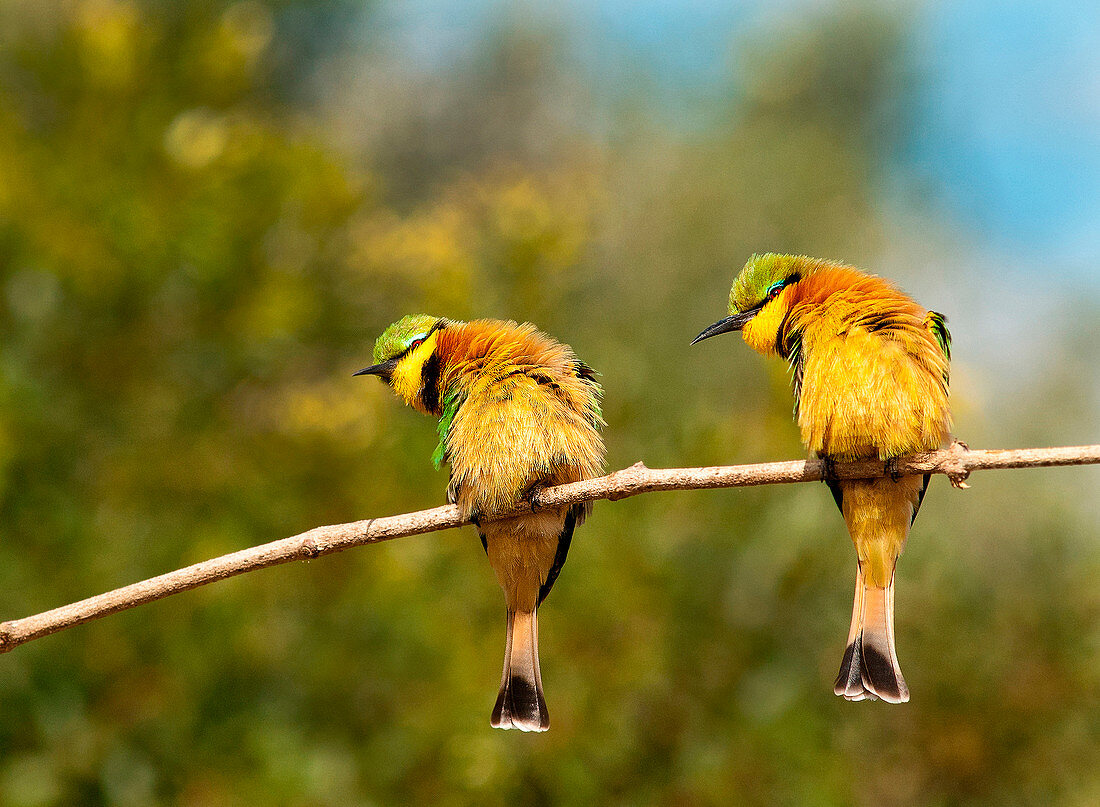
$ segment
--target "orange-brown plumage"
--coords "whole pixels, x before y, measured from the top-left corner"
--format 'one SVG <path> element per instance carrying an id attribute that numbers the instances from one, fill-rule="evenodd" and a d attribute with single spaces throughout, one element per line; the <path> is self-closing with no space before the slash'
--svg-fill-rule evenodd
<path id="1" fill-rule="evenodd" d="M 516 497 L 533 484 L 553 485 L 590 478 L 602 472 L 603 447 L 596 428 L 601 423 L 595 384 L 567 347 L 536 331 L 533 326 L 482 320 L 445 328 L 439 336 L 439 354 L 446 357 L 440 386 L 465 397 L 444 439 L 458 504 L 466 514 L 499 512 L 515 505 Z"/>
<path id="2" fill-rule="evenodd" d="M 949 338 L 942 315 L 927 311 L 884 280 L 842 264 L 800 256 L 754 255 L 736 279 L 730 296 L 730 316 L 705 330 L 698 339 L 740 329 L 747 344 L 765 355 L 777 354 L 790 362 L 794 385 L 796 417 L 806 448 L 827 460 L 889 459 L 942 446 L 951 435 L 948 396 Z M 874 696 L 897 703 L 910 697 L 897 661 L 893 635 L 893 572 L 929 478 L 909 477 L 829 482 L 858 553 L 856 592 L 851 632 L 835 690 L 852 701 Z"/>
<path id="3" fill-rule="evenodd" d="M 946 356 L 925 324 L 927 311 L 882 279 L 864 274 L 849 267 L 830 267 L 807 275 L 804 281 L 788 286 L 785 334 L 801 333 L 803 383 L 799 398 L 798 422 L 806 448 L 842 461 L 875 456 L 884 459 L 940 446 L 950 430 L 947 382 L 948 365 Z"/>
<path id="4" fill-rule="evenodd" d="M 447 460 L 452 471 L 448 494 L 465 516 L 478 522 L 480 538 L 505 595 L 507 607 L 507 644 L 501 688 L 491 721 L 495 727 L 540 731 L 549 726 L 539 670 L 537 607 L 549 592 L 565 560 L 574 529 L 588 512 L 585 506 L 552 508 L 501 520 L 493 517 L 519 506 L 534 488 L 588 479 L 601 473 L 604 448 L 598 429 L 602 426 L 599 404 L 600 389 L 590 368 L 578 361 L 569 348 L 527 325 L 491 320 L 456 322 L 418 315 L 396 322 L 379 339 L 374 352 L 379 363 L 364 371 L 381 375 L 409 405 L 440 418 L 437 461 Z"/>

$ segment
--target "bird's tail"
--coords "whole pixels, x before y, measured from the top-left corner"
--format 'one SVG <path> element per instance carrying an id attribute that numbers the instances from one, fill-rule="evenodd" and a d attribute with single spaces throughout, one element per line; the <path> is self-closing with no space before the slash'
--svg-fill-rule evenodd
<path id="1" fill-rule="evenodd" d="M 540 732 L 549 729 L 549 717 L 543 694 L 539 667 L 537 615 L 536 611 L 517 611 L 509 609 L 507 613 L 507 641 L 501 687 L 491 718 L 491 726 L 498 728 Z"/>
<path id="2" fill-rule="evenodd" d="M 886 588 L 866 584 L 862 570 L 857 569 L 853 614 L 848 641 L 834 688 L 835 693 L 853 701 L 878 698 L 890 703 L 900 703 L 909 701 L 909 691 L 902 674 L 895 650 L 893 622 L 893 573 Z"/>

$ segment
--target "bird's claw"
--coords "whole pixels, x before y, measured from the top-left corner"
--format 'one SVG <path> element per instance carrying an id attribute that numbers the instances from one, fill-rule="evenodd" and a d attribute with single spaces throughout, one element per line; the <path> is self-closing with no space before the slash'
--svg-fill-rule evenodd
<path id="1" fill-rule="evenodd" d="M 538 495 L 547 487 L 544 483 L 537 481 L 527 487 L 522 494 L 522 498 L 529 506 L 532 513 L 536 512 L 542 507 L 537 501 Z"/>
<path id="2" fill-rule="evenodd" d="M 889 457 L 884 464 L 884 473 L 895 483 L 897 483 L 901 477 L 899 466 L 900 465 L 898 457 Z"/>
<path id="3" fill-rule="evenodd" d="M 820 460 L 822 464 L 822 480 L 825 484 L 838 482 L 839 478 L 837 472 L 837 463 L 833 458 L 826 456 L 820 456 Z"/>
<path id="4" fill-rule="evenodd" d="M 958 489 L 969 489 L 966 480 L 971 472 L 961 463 L 961 454 L 970 451 L 969 446 L 961 440 L 953 439 L 952 443 L 948 450 L 953 456 L 944 463 L 945 472 L 952 486 Z"/>

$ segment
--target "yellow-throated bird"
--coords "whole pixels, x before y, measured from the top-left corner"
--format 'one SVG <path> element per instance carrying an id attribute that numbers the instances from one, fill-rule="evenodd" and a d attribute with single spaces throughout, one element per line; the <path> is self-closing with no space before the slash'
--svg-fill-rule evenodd
<path id="1" fill-rule="evenodd" d="M 878 458 L 888 463 L 902 455 L 943 447 L 951 437 L 948 397 L 950 338 L 943 315 L 925 309 L 884 280 L 839 263 L 799 256 L 767 254 L 752 256 L 734 281 L 729 300 L 729 316 L 705 329 L 692 343 L 726 332 L 741 331 L 745 342 L 759 353 L 784 357 L 792 369 L 796 419 L 806 447 L 828 462 Z M 929 477 L 892 475 L 885 479 L 828 481 L 859 555 L 853 613 L 848 642 L 833 691 L 852 701 L 876 697 L 895 704 L 910 699 L 894 647 L 893 588 L 895 566 L 927 487 Z"/>
<path id="2" fill-rule="evenodd" d="M 439 444 L 433 457 L 437 467 L 446 459 L 452 472 L 447 497 L 478 525 L 481 541 L 505 595 L 507 607 L 507 640 L 501 688 L 491 717 L 492 726 L 542 732 L 550 726 L 539 670 L 537 607 L 548 594 L 564 564 L 574 529 L 590 510 L 589 504 L 541 510 L 504 520 L 487 520 L 520 504 L 539 488 L 592 478 L 601 474 L 604 452 L 601 436 L 600 388 L 590 367 L 577 359 L 569 347 L 555 341 L 528 324 L 490 320 L 460 322 L 424 315 L 411 315 L 389 326 L 374 344 L 374 365 L 355 373 L 379 375 L 409 406 L 438 418 Z"/>

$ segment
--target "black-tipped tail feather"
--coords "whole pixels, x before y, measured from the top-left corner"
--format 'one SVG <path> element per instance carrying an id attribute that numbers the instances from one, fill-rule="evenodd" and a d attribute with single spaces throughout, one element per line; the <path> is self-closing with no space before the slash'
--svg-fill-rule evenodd
<path id="1" fill-rule="evenodd" d="M 543 694 L 538 655 L 537 612 L 516 612 L 509 609 L 506 651 L 501 686 L 491 717 L 491 725 L 496 728 L 540 732 L 549 729 L 549 716 Z"/>
<path id="2" fill-rule="evenodd" d="M 862 633 L 845 650 L 838 676 L 834 684 L 834 692 L 848 700 L 880 699 L 890 703 L 901 703 L 909 701 L 909 691 L 900 670 L 880 648 L 876 647 Z"/>
<path id="3" fill-rule="evenodd" d="M 893 625 L 893 579 L 885 589 L 865 585 L 862 572 L 857 572 L 853 617 L 848 641 L 833 691 L 848 700 L 879 699 L 891 703 L 903 703 L 909 700 L 909 691 L 901 671 L 894 646 Z"/>

